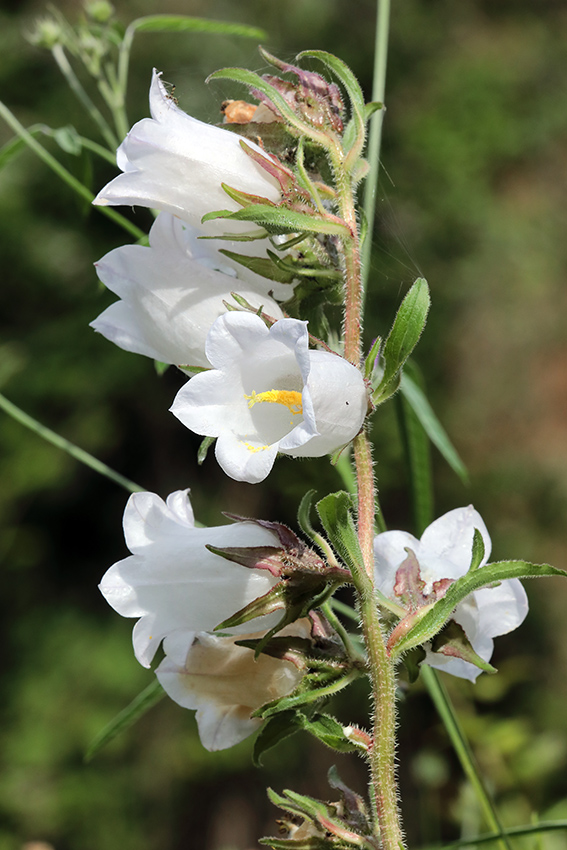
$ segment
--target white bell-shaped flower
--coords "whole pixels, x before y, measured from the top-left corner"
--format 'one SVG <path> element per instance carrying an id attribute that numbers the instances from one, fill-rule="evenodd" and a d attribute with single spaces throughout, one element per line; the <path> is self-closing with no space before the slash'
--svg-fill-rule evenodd
<path id="1" fill-rule="evenodd" d="M 280 546 L 277 534 L 252 522 L 238 522 L 218 527 L 196 528 L 187 491 L 176 491 L 169 496 L 166 502 L 153 493 L 134 493 L 126 505 L 123 521 L 126 543 L 132 554 L 112 566 L 105 574 L 99 588 L 109 604 L 124 617 L 139 618 L 133 630 L 133 644 L 136 657 L 142 665 L 149 667 L 161 640 L 174 631 L 211 631 L 220 623 L 249 603 L 268 592 L 278 581 L 267 571 L 248 569 L 212 553 L 206 547 L 207 543 L 218 547 Z M 255 627 L 269 629 L 277 623 L 280 616 L 276 613 L 255 620 Z M 235 628 L 231 632 L 239 633 L 251 629 L 249 625 Z"/>
<path id="2" fill-rule="evenodd" d="M 330 352 L 309 350 L 307 323 L 292 319 L 281 319 L 268 329 L 262 319 L 252 314 L 232 312 L 221 316 L 210 329 L 206 344 L 206 355 L 213 369 L 195 376 L 179 391 L 171 409 L 181 422 L 197 434 L 217 438 L 215 451 L 218 462 L 225 472 L 234 479 L 254 483 L 261 481 L 269 474 L 278 451 L 294 457 L 318 457 L 333 452 L 351 441 L 360 430 L 367 411 L 367 390 L 360 371 L 346 360 Z"/>
<path id="3" fill-rule="evenodd" d="M 485 551 L 480 567 L 487 563 L 491 550 L 491 540 L 482 517 L 472 506 L 451 510 L 433 522 L 424 532 L 420 540 L 407 532 L 394 530 L 381 533 L 375 537 L 374 545 L 376 586 L 385 596 L 399 603 L 394 591 L 397 570 L 408 557 L 407 548 L 414 553 L 419 564 L 421 578 L 425 584 L 423 593 L 428 596 L 434 589 L 434 583 L 444 579 L 457 579 L 466 574 L 471 564 L 474 532 L 477 528 L 483 539 Z M 475 652 L 485 661 L 489 661 L 493 652 L 493 638 L 510 632 L 522 623 L 528 613 L 528 600 L 524 589 L 519 579 L 507 579 L 494 588 L 483 588 L 470 594 L 457 607 L 452 617 L 463 629 Z M 475 665 L 459 658 L 453 658 L 427 650 L 425 663 L 459 677 L 474 681 L 481 672 Z"/>
<path id="4" fill-rule="evenodd" d="M 283 315 L 279 306 L 267 293 L 275 288 L 281 297 L 286 297 L 289 288 L 255 275 L 257 282 L 251 283 L 240 280 L 236 272 L 210 242 L 198 238 L 202 232 L 168 213 L 160 213 L 149 234 L 150 246 L 126 245 L 113 250 L 96 263 L 97 274 L 103 283 L 121 299 L 110 306 L 91 323 L 91 327 L 122 348 L 163 362 L 180 366 L 208 367 L 209 363 L 205 355 L 206 336 L 215 319 L 227 311 L 224 301 L 237 307 L 230 292 L 236 292 L 255 308 L 263 307 L 264 313 L 277 320 Z"/>
<path id="5" fill-rule="evenodd" d="M 117 151 L 117 165 L 123 172 L 104 187 L 93 203 L 100 205 L 139 205 L 170 212 L 197 227 L 206 213 L 222 209 L 235 211 L 241 208 L 223 190 L 222 183 L 244 192 L 264 197 L 276 203 L 281 198 L 278 181 L 247 155 L 241 146 L 239 136 L 232 132 L 197 120 L 181 110 L 160 80 L 160 74 L 154 70 L 150 91 L 150 118 L 143 119 L 134 125 Z M 241 233 L 251 229 L 250 223 L 219 220 L 207 223 L 208 234 Z M 246 142 L 264 158 L 265 153 L 253 142 Z"/>
<path id="6" fill-rule="evenodd" d="M 251 713 L 266 703 L 289 694 L 296 688 L 302 678 L 302 671 L 293 663 L 261 653 L 256 660 L 251 649 L 236 645 L 235 638 L 199 633 L 176 632 L 167 636 L 164 642 L 165 658 L 156 669 L 157 678 L 168 695 L 181 706 L 195 710 L 200 738 L 206 749 L 214 751 L 232 747 L 256 731 L 262 723 L 260 719 L 250 717 Z M 278 636 L 294 635 L 307 638 L 311 632 L 309 620 L 300 620 L 279 632 Z M 262 633 L 253 633 L 245 638 L 260 638 Z"/>

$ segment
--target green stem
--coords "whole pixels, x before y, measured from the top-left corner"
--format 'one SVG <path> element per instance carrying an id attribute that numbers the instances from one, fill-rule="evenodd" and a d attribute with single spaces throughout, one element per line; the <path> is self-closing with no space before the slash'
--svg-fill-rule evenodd
<path id="1" fill-rule="evenodd" d="M 373 743 L 368 755 L 371 778 L 371 794 L 374 801 L 377 819 L 377 829 L 383 850 L 399 850 L 404 847 L 398 804 L 398 794 L 395 770 L 396 722 L 395 699 L 395 668 L 386 651 L 386 644 L 372 582 L 362 567 L 353 577 L 360 601 L 359 607 L 368 660 L 368 673 L 371 683 L 374 709 L 372 734 Z"/>
<path id="2" fill-rule="evenodd" d="M 367 158 L 370 165 L 370 170 L 365 182 L 363 206 L 367 224 L 367 234 L 362 250 L 362 272 L 363 298 L 369 271 L 373 229 L 375 216 L 377 187 L 379 174 L 382 131 L 385 109 L 383 108 L 374 114 L 370 120 L 370 128 L 367 152 Z M 377 0 L 377 10 L 375 40 L 375 57 L 372 96 L 372 100 L 384 104 L 390 20 L 390 0 Z"/>
<path id="3" fill-rule="evenodd" d="M 93 193 L 79 181 L 28 132 L 4 103 L 0 101 L 0 114 L 6 122 L 37 156 L 80 196 L 90 203 L 95 199 Z M 139 228 L 119 213 L 110 207 L 102 206 L 97 206 L 96 209 L 121 226 L 136 239 L 146 239 L 146 234 Z"/>
<path id="4" fill-rule="evenodd" d="M 518 837 L 523 836 L 558 830 L 567 831 L 567 820 L 560 820 L 556 821 L 543 821 L 533 825 L 507 828 L 503 829 L 501 833 L 484 834 L 470 839 L 465 839 L 443 845 L 439 850 L 457 850 L 457 848 L 465 847 L 485 843 L 493 843 L 499 841 L 504 836 L 514 836 Z M 436 846 L 432 846 L 424 850 L 436 850 Z"/>
<path id="5" fill-rule="evenodd" d="M 99 129 L 100 132 L 111 151 L 115 151 L 118 145 L 118 141 L 104 117 L 85 90 L 76 75 L 61 44 L 56 44 L 52 49 L 52 54 L 58 66 L 70 87 L 83 106 Z"/>
<path id="6" fill-rule="evenodd" d="M 138 492 L 143 492 L 143 488 L 113 470 L 101 461 L 42 424 L 8 400 L 4 395 L 0 394 L 0 407 L 17 421 L 25 426 L 58 448 L 66 452 L 72 457 L 99 473 L 118 484 L 131 493 Z"/>
<path id="7" fill-rule="evenodd" d="M 475 791 L 477 797 L 482 808 L 487 825 L 497 833 L 499 837 L 498 842 L 501 850 L 512 850 L 502 823 L 491 798 L 483 782 L 473 754 L 462 728 L 449 696 L 436 671 L 424 664 L 421 668 L 421 674 L 434 704 L 443 722 L 463 770 Z"/>

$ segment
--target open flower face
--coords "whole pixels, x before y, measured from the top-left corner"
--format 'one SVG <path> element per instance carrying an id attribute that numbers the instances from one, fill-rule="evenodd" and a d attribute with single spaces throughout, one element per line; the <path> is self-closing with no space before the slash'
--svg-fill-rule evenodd
<path id="1" fill-rule="evenodd" d="M 227 310 L 224 302 L 235 304 L 230 292 L 237 292 L 253 307 L 263 307 L 265 313 L 275 319 L 283 317 L 281 310 L 267 291 L 277 286 L 285 298 L 286 287 L 256 276 L 258 285 L 239 280 L 236 272 L 209 242 L 197 238 L 203 233 L 168 213 L 160 213 L 150 232 L 150 247 L 126 245 L 109 252 L 96 265 L 98 276 L 107 287 L 122 298 L 104 311 L 90 326 L 122 348 L 174 365 L 205 367 L 209 365 L 205 352 L 205 340 L 212 323 Z"/>
<path id="2" fill-rule="evenodd" d="M 252 314 L 228 313 L 216 320 L 207 338 L 206 353 L 213 370 L 196 375 L 178 394 L 171 409 L 181 422 L 196 433 L 217 438 L 216 457 L 223 470 L 234 479 L 256 483 L 267 477 L 278 451 L 293 456 L 318 457 L 334 451 L 349 442 L 360 431 L 367 409 L 367 394 L 361 372 L 344 359 L 329 352 L 309 351 L 307 324 L 293 319 L 281 319 L 269 329 L 260 318 Z"/>
<path id="3" fill-rule="evenodd" d="M 293 663 L 262 654 L 255 660 L 252 649 L 235 645 L 235 639 L 203 633 L 198 634 L 178 632 L 170 635 L 164 641 L 165 657 L 156 670 L 157 678 L 168 695 L 183 707 L 197 710 L 196 718 L 202 743 L 208 750 L 215 751 L 233 746 L 257 730 L 262 721 L 249 715 L 266 703 L 291 693 L 300 682 L 302 673 Z M 310 636 L 310 624 L 308 620 L 301 620 L 283 629 L 278 635 Z M 262 633 L 253 633 L 245 638 L 260 638 Z"/>
<path id="4" fill-rule="evenodd" d="M 265 197 L 275 202 L 280 198 L 279 182 L 242 150 L 239 136 L 227 130 L 201 122 L 181 111 L 160 80 L 160 74 L 154 71 L 150 91 L 150 109 L 152 117 L 141 120 L 132 128 L 117 152 L 117 164 L 123 172 L 103 188 L 93 203 L 101 205 L 139 205 L 170 212 L 197 227 L 206 213 L 223 209 L 235 211 L 241 207 L 223 191 L 222 182 L 243 192 Z M 209 235 L 231 232 L 240 233 L 251 229 L 248 222 L 209 221 L 206 228 Z M 252 142 L 246 143 L 264 157 L 262 150 Z"/>
<path id="5" fill-rule="evenodd" d="M 481 565 L 487 564 L 491 549 L 491 540 L 483 520 L 478 512 L 471 506 L 452 510 L 436 520 L 425 530 L 420 540 L 403 531 L 387 531 L 376 536 L 374 544 L 376 584 L 383 594 L 399 603 L 394 590 L 397 570 L 407 558 L 407 548 L 414 553 L 419 564 L 421 578 L 425 584 L 423 595 L 429 595 L 434 589 L 434 583 L 443 579 L 456 579 L 466 574 L 471 564 L 474 532 L 477 528 L 483 537 L 485 552 Z M 483 588 L 471 594 L 458 605 L 452 617 L 463 629 L 474 650 L 485 662 L 490 660 L 493 650 L 493 638 L 510 632 L 522 623 L 528 611 L 527 595 L 519 579 L 508 579 L 493 588 Z M 471 663 L 427 650 L 426 663 L 457 676 L 474 681 L 481 671 Z"/>
<path id="6" fill-rule="evenodd" d="M 124 530 L 127 545 L 132 555 L 112 566 L 103 577 L 100 590 L 110 605 L 122 616 L 139 618 L 132 633 L 135 656 L 142 665 L 149 667 L 161 640 L 174 631 L 211 631 L 221 622 L 255 599 L 267 593 L 278 581 L 267 572 L 245 568 L 212 553 L 206 547 L 207 543 L 216 547 L 279 546 L 279 541 L 275 533 L 252 522 L 239 522 L 219 527 L 196 528 L 187 491 L 177 491 L 168 496 L 166 504 L 154 493 L 135 493 L 129 498 L 124 515 Z M 255 627 L 269 629 L 279 621 L 278 612 L 255 620 Z M 230 630 L 237 633 L 250 629 L 249 625 Z"/>

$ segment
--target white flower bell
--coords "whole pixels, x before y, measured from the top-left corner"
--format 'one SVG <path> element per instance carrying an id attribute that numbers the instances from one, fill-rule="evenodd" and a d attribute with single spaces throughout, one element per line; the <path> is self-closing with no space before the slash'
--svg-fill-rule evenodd
<path id="1" fill-rule="evenodd" d="M 234 479 L 254 483 L 264 480 L 269 473 L 278 451 L 294 457 L 318 457 L 333 452 L 351 441 L 361 429 L 367 410 L 367 391 L 360 371 L 346 360 L 330 352 L 309 350 L 307 324 L 293 319 L 281 319 L 268 329 L 262 319 L 252 314 L 231 312 L 220 317 L 213 325 L 207 338 L 206 353 L 213 369 L 195 376 L 178 393 L 171 410 L 183 424 L 198 434 L 217 438 L 215 451 L 218 462 L 225 472 Z"/>
<path id="2" fill-rule="evenodd" d="M 241 146 L 239 135 L 198 120 L 181 111 L 160 80 L 160 74 L 154 70 L 150 91 L 150 109 L 152 117 L 143 119 L 134 125 L 117 151 L 117 164 L 123 172 L 104 187 L 93 203 L 100 205 L 139 205 L 170 212 L 197 227 L 206 213 L 223 209 L 235 211 L 241 207 L 224 192 L 222 183 L 244 192 L 264 197 L 274 202 L 280 200 L 280 187 L 276 179 L 248 156 Z M 250 223 L 219 220 L 207 223 L 208 234 L 241 233 L 250 230 Z M 265 157 L 261 148 L 249 140 L 248 145 Z"/>
<path id="3" fill-rule="evenodd" d="M 296 688 L 302 677 L 302 672 L 292 662 L 261 654 L 255 659 L 252 649 L 236 645 L 234 638 L 201 633 L 176 632 L 167 636 L 164 642 L 165 658 L 156 669 L 157 678 L 168 695 L 182 707 L 197 710 L 196 718 L 202 744 L 210 751 L 221 750 L 235 745 L 256 731 L 261 726 L 262 720 L 250 716 L 252 712 L 266 703 L 289 694 Z M 294 635 L 307 638 L 310 633 L 310 621 L 303 619 L 279 631 L 279 636 Z M 262 633 L 253 633 L 245 638 L 260 638 Z"/>
<path id="4" fill-rule="evenodd" d="M 283 315 L 279 306 L 267 293 L 274 288 L 281 297 L 286 297 L 289 288 L 255 275 L 253 283 L 240 280 L 235 271 L 211 243 L 197 238 L 203 233 L 168 213 L 160 213 L 149 234 L 150 246 L 126 245 L 110 251 L 96 265 L 97 273 L 102 282 L 121 299 L 110 306 L 91 323 L 91 327 L 122 348 L 169 364 L 202 367 L 210 366 L 205 355 L 205 340 L 212 323 L 227 310 L 224 301 L 237 306 L 231 296 L 231 292 L 239 293 L 253 308 L 263 307 L 264 313 L 277 320 Z"/>
<path id="5" fill-rule="evenodd" d="M 191 631 L 211 631 L 220 623 L 249 603 L 268 592 L 278 581 L 266 571 L 248 569 L 212 553 L 206 547 L 207 543 L 216 547 L 279 546 L 279 540 L 275 533 L 252 522 L 238 522 L 219 527 L 196 528 L 187 491 L 176 491 L 168 497 L 166 503 L 154 493 L 134 493 L 126 505 L 123 521 L 126 543 L 132 554 L 112 566 L 105 574 L 99 587 L 107 602 L 122 616 L 139 618 L 133 630 L 133 642 L 136 659 L 148 668 L 160 643 L 167 635 L 178 630 Z M 254 620 L 258 629 L 270 629 L 281 618 L 277 612 Z M 236 634 L 250 629 L 248 624 L 230 630 Z"/>
<path id="6" fill-rule="evenodd" d="M 491 550 L 491 540 L 481 515 L 470 506 L 452 510 L 436 520 L 425 530 L 420 540 L 403 531 L 387 531 L 376 536 L 374 543 L 376 585 L 383 594 L 397 602 L 394 590 L 397 570 L 407 558 L 407 547 L 414 553 L 419 564 L 421 578 L 425 583 L 424 594 L 431 593 L 434 583 L 444 579 L 457 579 L 466 574 L 471 563 L 474 532 L 477 528 L 483 539 L 485 551 L 480 567 L 487 563 Z M 483 588 L 472 593 L 458 605 L 452 617 L 463 629 L 475 652 L 485 661 L 489 661 L 493 651 L 493 638 L 510 632 L 522 623 L 528 613 L 528 600 L 524 589 L 519 579 L 507 579 L 494 588 Z M 427 650 L 425 663 L 459 677 L 474 681 L 481 672 L 475 665 L 459 658 L 453 658 Z"/>

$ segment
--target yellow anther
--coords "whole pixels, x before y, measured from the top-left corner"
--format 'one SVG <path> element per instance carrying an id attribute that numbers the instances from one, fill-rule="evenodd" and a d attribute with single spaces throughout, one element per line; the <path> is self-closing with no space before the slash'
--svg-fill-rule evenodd
<path id="1" fill-rule="evenodd" d="M 302 414 L 303 410 L 302 405 L 302 394 L 297 391 L 277 390 L 273 389 L 268 391 L 257 393 L 253 390 L 251 395 L 244 395 L 248 402 L 248 407 L 251 408 L 257 403 L 266 402 L 280 404 L 284 406 L 294 415 Z"/>

